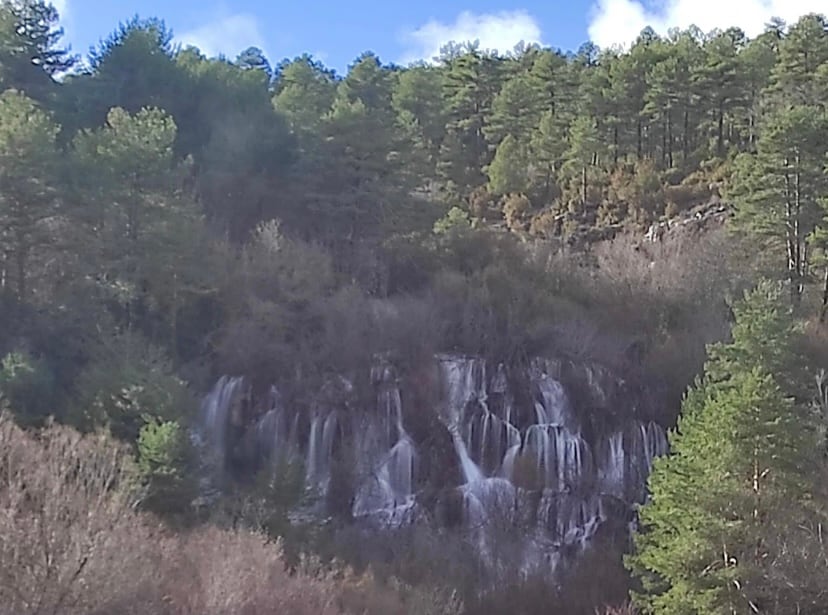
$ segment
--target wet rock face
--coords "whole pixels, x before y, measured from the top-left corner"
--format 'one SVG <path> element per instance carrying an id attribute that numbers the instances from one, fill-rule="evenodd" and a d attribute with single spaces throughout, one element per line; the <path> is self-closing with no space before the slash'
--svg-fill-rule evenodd
<path id="1" fill-rule="evenodd" d="M 540 358 L 521 368 L 492 364 L 478 358 L 445 355 L 409 374 L 400 374 L 390 362 L 380 362 L 371 370 L 371 400 L 358 403 L 347 380 L 334 378 L 302 409 L 291 408 L 274 387 L 264 402 L 267 410 L 249 414 L 250 422 L 239 434 L 237 409 L 247 396 L 244 378 L 222 378 L 203 402 L 199 435 L 214 458 L 227 462 L 228 451 L 244 448 L 263 465 L 278 460 L 302 464 L 307 488 L 325 494 L 345 466 L 353 482 L 349 515 L 380 528 L 426 521 L 461 530 L 474 542 L 484 563 L 498 560 L 504 532 L 511 535 L 510 548 L 520 553 L 520 565 L 528 570 L 559 565 L 562 555 L 581 548 L 605 525 L 628 524 L 632 505 L 646 498 L 645 485 L 654 458 L 667 452 L 665 429 L 646 419 L 648 400 L 639 390 L 602 367 Z"/>

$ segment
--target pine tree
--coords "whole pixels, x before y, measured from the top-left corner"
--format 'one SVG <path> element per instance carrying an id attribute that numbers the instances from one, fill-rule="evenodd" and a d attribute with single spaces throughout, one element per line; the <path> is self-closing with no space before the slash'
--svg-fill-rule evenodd
<path id="1" fill-rule="evenodd" d="M 585 206 L 589 201 L 589 192 L 592 178 L 598 169 L 600 155 L 606 148 L 599 136 L 596 119 L 586 115 L 578 117 L 570 128 L 569 147 L 567 154 L 567 164 L 579 178 L 581 206 Z"/>
<path id="2" fill-rule="evenodd" d="M 824 570 L 813 571 L 808 578 L 797 578 L 788 550 L 795 541 L 802 541 L 811 554 L 824 548 L 819 543 L 808 546 L 802 530 L 814 519 L 811 503 L 818 465 L 817 432 L 809 409 L 792 398 L 788 379 L 795 362 L 793 352 L 794 327 L 790 312 L 781 306 L 779 288 L 764 282 L 735 307 L 736 322 L 731 343 L 712 345 L 704 377 L 691 389 L 683 403 L 681 419 L 671 438 L 672 455 L 657 461 L 649 480 L 651 496 L 640 512 L 641 531 L 635 536 L 635 553 L 627 561 L 642 583 L 643 591 L 634 596 L 638 605 L 648 613 L 688 615 L 727 615 L 752 612 L 815 612 L 815 588 L 826 580 Z"/>
<path id="3" fill-rule="evenodd" d="M 756 155 L 743 155 L 737 159 L 731 194 L 736 209 L 734 219 L 736 230 L 763 246 L 767 257 L 774 258 L 779 264 L 773 269 L 786 271 L 793 303 L 797 305 L 802 295 L 809 268 L 809 238 L 820 218 L 820 202 L 828 193 L 828 184 L 824 170 L 828 133 L 828 118 L 816 107 L 800 106 L 777 111 L 766 120 Z"/>
<path id="4" fill-rule="evenodd" d="M 481 173 L 490 160 L 490 148 L 484 132 L 485 121 L 490 114 L 494 98 L 498 90 L 499 65 L 496 58 L 474 48 L 450 60 L 446 68 L 443 92 L 448 112 L 447 134 L 438 168 L 441 177 L 461 195 L 465 196 L 474 188 L 486 181 Z"/>
<path id="5" fill-rule="evenodd" d="M 528 191 L 529 185 L 528 164 L 529 162 L 527 148 L 509 133 L 498 147 L 492 163 L 486 168 L 489 179 L 489 189 L 493 194 L 503 195 L 511 193 L 524 194 Z"/>
<path id="6" fill-rule="evenodd" d="M 415 160 L 422 160 L 420 182 L 425 177 L 433 178 L 436 173 L 436 167 L 442 142 L 445 136 L 447 117 L 445 103 L 442 93 L 444 75 L 440 69 L 433 67 L 413 67 L 399 74 L 393 93 L 392 101 L 398 117 L 398 122 L 410 140 Z"/>
<path id="7" fill-rule="evenodd" d="M 268 79 L 272 78 L 273 72 L 270 63 L 262 50 L 257 47 L 249 47 L 238 55 L 235 63 L 241 68 L 248 70 L 261 70 L 267 75 Z"/>
<path id="8" fill-rule="evenodd" d="M 537 80 L 526 74 L 518 74 L 505 82 L 502 88 L 493 100 L 491 113 L 484 128 L 484 132 L 489 143 L 497 146 L 508 134 L 524 142 L 528 141 L 533 131 L 537 129 L 541 115 L 545 108 L 543 101 L 543 93 Z"/>
<path id="9" fill-rule="evenodd" d="M 141 501 L 142 508 L 166 516 L 175 515 L 180 516 L 188 513 L 191 503 L 197 492 L 192 474 L 193 459 L 186 433 L 177 422 L 151 419 L 141 428 L 137 443 L 138 455 L 138 476 L 144 492 Z"/>
<path id="10" fill-rule="evenodd" d="M 773 69 L 769 93 L 775 102 L 786 106 L 793 105 L 817 105 L 823 102 L 820 98 L 819 85 L 814 76 L 823 64 L 828 63 L 828 22 L 824 16 L 812 14 L 803 17 L 793 25 L 779 43 L 778 61 Z"/>
<path id="11" fill-rule="evenodd" d="M 45 101 L 54 90 L 54 77 L 71 69 L 76 64 L 76 58 L 59 45 L 64 31 L 58 26 L 59 16 L 52 3 L 42 0 L 1 0 L 0 5 L 0 86 L 4 89 L 14 88 L 41 102 Z"/>
<path id="12" fill-rule="evenodd" d="M 712 150 L 719 157 L 724 156 L 728 119 L 732 119 L 738 108 L 746 106 L 746 89 L 744 83 L 744 75 L 739 56 L 746 43 L 744 33 L 737 29 L 729 29 L 709 39 L 704 46 L 704 64 L 699 67 L 696 77 L 704 107 L 708 115 L 709 132 L 713 135 L 715 146 Z"/>
<path id="13" fill-rule="evenodd" d="M 322 119 L 330 110 L 336 95 L 336 83 L 334 74 L 307 54 L 280 66 L 273 104 L 278 111 L 286 115 L 296 131 L 311 131 L 316 129 L 322 124 Z"/>
<path id="14" fill-rule="evenodd" d="M 557 184 L 559 172 L 563 165 L 568 147 L 568 137 L 565 127 L 558 122 L 551 110 L 543 114 L 537 131 L 534 132 L 530 145 L 533 175 L 532 180 L 534 191 L 538 192 L 544 199 L 549 199 L 557 190 L 553 189 Z"/>
<path id="15" fill-rule="evenodd" d="M 87 248 L 100 271 L 90 273 L 99 282 L 101 290 L 124 309 L 122 315 L 128 327 L 140 322 L 139 314 L 158 306 L 159 294 L 167 296 L 174 284 L 188 286 L 191 281 L 200 277 L 196 269 L 187 277 L 182 270 L 170 271 L 168 264 L 178 258 L 188 258 L 182 253 L 188 243 L 179 241 L 182 234 L 198 236 L 200 220 L 195 211 L 195 204 L 178 190 L 182 176 L 173 152 L 177 126 L 170 116 L 158 109 L 146 109 L 132 115 L 117 107 L 109 113 L 106 126 L 96 131 L 85 131 L 75 138 L 72 162 L 81 204 L 76 207 L 75 221 L 86 225 L 94 242 Z"/>
<path id="16" fill-rule="evenodd" d="M 779 39 L 778 31 L 771 29 L 750 41 L 738 56 L 739 64 L 738 72 L 742 75 L 745 89 L 746 130 L 749 151 L 755 151 L 756 142 L 758 138 L 759 125 L 764 113 L 764 103 L 763 90 L 769 85 L 771 73 L 776 62 Z"/>
<path id="17" fill-rule="evenodd" d="M 8 90 L 0 95 L 0 201 L 0 271 L 4 270 L 5 275 L 0 275 L 0 289 L 11 293 L 20 301 L 25 301 L 30 294 L 32 273 L 30 267 L 32 260 L 52 248 L 53 231 L 48 222 L 58 214 L 58 199 L 56 185 L 56 173 L 59 159 L 56 139 L 59 128 L 53 121 L 33 100 L 14 90 Z"/>

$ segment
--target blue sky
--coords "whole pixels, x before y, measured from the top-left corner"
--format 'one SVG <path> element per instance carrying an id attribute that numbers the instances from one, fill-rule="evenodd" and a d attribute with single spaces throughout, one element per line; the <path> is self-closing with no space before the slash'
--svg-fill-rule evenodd
<path id="1" fill-rule="evenodd" d="M 232 57 L 250 44 L 263 48 L 273 63 L 308 51 L 341 72 L 361 51 L 374 50 L 385 62 L 405 62 L 430 58 L 446 41 L 479 39 L 483 47 L 506 51 L 522 40 L 573 50 L 586 40 L 593 40 L 602 46 L 630 42 L 646 24 L 663 32 L 674 26 L 684 27 L 694 24 L 707 31 L 717 27 L 739 26 L 755 35 L 773 15 L 792 21 L 806 12 L 828 12 L 828 0 L 519 0 L 519 4 L 495 0 L 458 1 L 454 0 L 349 0 L 99 0 L 53 0 L 63 16 L 68 41 L 76 53 L 84 53 L 123 21 L 137 13 L 144 17 L 162 17 L 173 30 L 179 42 L 197 45 L 210 56 L 222 53 Z"/>

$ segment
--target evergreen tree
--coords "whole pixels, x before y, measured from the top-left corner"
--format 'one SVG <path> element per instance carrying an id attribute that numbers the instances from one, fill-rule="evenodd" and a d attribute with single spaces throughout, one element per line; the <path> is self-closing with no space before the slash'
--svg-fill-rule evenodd
<path id="1" fill-rule="evenodd" d="M 175 59 L 171 32 L 161 19 L 140 19 L 136 17 L 121 25 L 89 53 L 88 69 L 67 78 L 58 107 L 62 124 L 72 133 L 79 129 L 98 127 L 106 121 L 106 117 L 112 107 L 118 107 L 135 114 L 146 106 L 160 108 L 173 115 L 183 115 L 192 103 L 191 83 Z M 199 55 L 195 51 L 183 54 L 184 59 Z"/>
<path id="2" fill-rule="evenodd" d="M 738 57 L 740 65 L 738 71 L 741 75 L 744 83 L 745 109 L 747 113 L 745 129 L 747 133 L 748 147 L 749 151 L 755 151 L 760 122 L 764 115 L 766 104 L 763 94 L 764 89 L 768 86 L 773 68 L 776 63 L 779 39 L 779 34 L 776 30 L 770 29 L 761 35 L 749 41 Z"/>
<path id="3" fill-rule="evenodd" d="M 45 0 L 1 0 L 0 5 L 0 89 L 14 88 L 43 103 L 54 91 L 54 77 L 70 70 L 75 64 L 76 58 L 59 45 L 64 31 L 58 26 L 59 16 L 53 5 Z"/>
<path id="4" fill-rule="evenodd" d="M 568 148 L 568 136 L 565 129 L 550 110 L 543 114 L 537 131 L 533 134 L 530 146 L 533 176 L 532 181 L 534 190 L 540 193 L 544 199 L 549 199 L 556 191 L 559 172 L 563 165 Z"/>
<path id="5" fill-rule="evenodd" d="M 792 347 L 794 332 L 790 312 L 781 307 L 778 289 L 764 282 L 735 308 L 736 319 L 732 343 L 712 345 L 704 377 L 697 382 L 684 401 L 680 422 L 672 437 L 671 456 L 657 460 L 649 480 L 651 496 L 640 512 L 641 530 L 635 535 L 635 554 L 627 561 L 644 585 L 635 600 L 646 612 L 688 615 L 727 615 L 744 612 L 817 613 L 819 587 L 826 579 L 825 571 L 818 570 L 806 577 L 797 577 L 788 550 L 793 541 L 804 537 L 804 530 L 814 519 L 811 503 L 819 466 L 815 424 L 808 408 L 801 405 L 782 387 L 794 361 Z M 824 549 L 818 542 L 810 547 L 811 554 Z"/>
<path id="6" fill-rule="evenodd" d="M 528 165 L 529 161 L 527 149 L 514 137 L 510 134 L 501 142 L 496 151 L 493 161 L 487 168 L 487 172 L 489 179 L 489 188 L 492 193 L 502 195 L 513 193 L 527 193 L 529 185 Z"/>
<path id="7" fill-rule="evenodd" d="M 601 152 L 605 149 L 599 136 L 596 119 L 588 116 L 579 116 L 571 126 L 569 140 L 569 149 L 567 153 L 567 164 L 578 179 L 581 206 L 585 206 L 589 201 L 589 193 L 591 182 L 597 171 Z"/>
<path id="8" fill-rule="evenodd" d="M 76 221 L 85 223 L 96 241 L 88 249 L 98 253 L 96 261 L 101 270 L 93 273 L 103 294 L 122 307 L 120 315 L 128 326 L 139 324 L 148 316 L 148 311 L 158 307 L 158 293 L 166 294 L 170 280 L 163 272 L 172 273 L 162 264 L 171 262 L 183 245 L 178 238 L 197 232 L 199 221 L 193 202 L 179 192 L 182 175 L 173 154 L 177 126 L 170 116 L 158 109 L 145 109 L 134 115 L 118 108 L 111 110 L 105 128 L 80 133 L 75 139 L 73 163 L 77 178 L 77 188 L 82 204 L 77 206 Z M 183 271 L 177 271 L 181 284 L 189 281 Z"/>
<path id="9" fill-rule="evenodd" d="M 447 114 L 442 92 L 444 75 L 437 67 L 413 67 L 399 74 L 393 93 L 393 106 L 397 113 L 398 123 L 401 129 L 408 137 L 411 143 L 412 153 L 421 164 L 414 166 L 421 171 L 419 182 L 426 178 L 435 178 L 440 149 L 446 130 Z"/>
<path id="10" fill-rule="evenodd" d="M 276 93 L 273 99 L 273 104 L 278 111 L 286 115 L 294 129 L 300 131 L 311 131 L 319 127 L 323 118 L 330 110 L 336 95 L 336 80 L 334 74 L 308 55 L 304 55 L 280 66 L 276 83 Z"/>
<path id="11" fill-rule="evenodd" d="M 193 458 L 186 433 L 176 421 L 162 421 L 152 418 L 141 428 L 137 443 L 138 461 L 138 475 L 143 491 L 141 507 L 166 517 L 186 515 L 197 492 L 192 475 Z"/>
<path id="12" fill-rule="evenodd" d="M 527 74 L 518 74 L 504 83 L 500 91 L 493 100 L 491 113 L 484 128 L 485 135 L 489 143 L 495 146 L 499 145 L 508 134 L 524 142 L 528 142 L 533 132 L 537 129 L 541 115 L 545 108 L 543 104 L 543 93 L 536 79 Z"/>
<path id="13" fill-rule="evenodd" d="M 14 90 L 8 90 L 0 94 L 0 206 L 0 239 L 2 246 L 0 253 L 0 289 L 12 294 L 20 301 L 26 301 L 30 295 L 32 272 L 30 268 L 33 260 L 52 250 L 53 230 L 49 223 L 59 212 L 56 179 L 59 157 L 56 140 L 59 128 L 48 114 L 38 107 L 33 100 Z"/>
<path id="14" fill-rule="evenodd" d="M 828 193 L 828 180 L 824 171 L 828 134 L 828 119 L 818 108 L 801 106 L 776 111 L 765 123 L 756 156 L 747 154 L 738 158 L 731 192 L 736 208 L 734 220 L 736 230 L 765 247 L 765 255 L 780 263 L 773 268 L 779 272 L 784 261 L 793 303 L 797 304 L 803 292 L 809 264 L 809 238 L 820 218 L 820 202 Z"/>
<path id="15" fill-rule="evenodd" d="M 258 70 L 262 71 L 267 75 L 268 79 L 272 78 L 273 72 L 270 63 L 262 50 L 257 47 L 250 47 L 239 54 L 236 60 L 236 64 L 240 67 L 247 70 Z"/>
<path id="16" fill-rule="evenodd" d="M 709 114 L 708 126 L 712 126 L 709 132 L 713 135 L 715 146 L 712 150 L 718 156 L 723 156 L 725 152 L 728 119 L 733 120 L 733 116 L 737 109 L 745 105 L 746 94 L 744 84 L 744 75 L 739 57 L 746 43 L 744 33 L 737 29 L 729 29 L 710 38 L 704 45 L 704 63 L 699 69 L 696 76 L 705 109 Z"/>
<path id="17" fill-rule="evenodd" d="M 820 97 L 818 81 L 814 79 L 820 68 L 828 62 L 828 23 L 824 16 L 812 14 L 803 17 L 791 27 L 779 43 L 778 60 L 772 72 L 770 89 L 769 93 L 774 101 L 785 106 L 798 105 L 814 106 L 824 102 Z"/>
<path id="18" fill-rule="evenodd" d="M 441 163 L 438 169 L 442 178 L 456 189 L 463 197 L 484 182 L 483 169 L 490 161 L 490 148 L 484 132 L 485 121 L 490 114 L 493 100 L 498 90 L 498 78 L 499 66 L 496 58 L 472 49 L 449 61 L 446 70 L 443 91 L 449 115 L 447 127 L 447 141 L 442 149 Z"/>

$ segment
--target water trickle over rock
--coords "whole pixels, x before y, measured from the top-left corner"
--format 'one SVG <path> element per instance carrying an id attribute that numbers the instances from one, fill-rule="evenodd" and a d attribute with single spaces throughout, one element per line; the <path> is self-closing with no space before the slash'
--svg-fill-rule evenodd
<path id="1" fill-rule="evenodd" d="M 371 403 L 353 403 L 353 386 L 341 377 L 326 386 L 309 406 L 292 410 L 273 387 L 257 413 L 243 408 L 251 401 L 243 378 L 222 377 L 202 403 L 200 441 L 224 464 L 234 439 L 254 443 L 261 459 L 302 463 L 307 489 L 324 495 L 331 487 L 335 467 L 346 463 L 353 482 L 350 515 L 381 528 L 441 518 L 441 514 L 420 515 L 425 507 L 454 509 L 460 527 L 475 543 L 483 561 L 495 566 L 498 533 L 511 532 L 525 572 L 559 564 L 563 552 L 581 549 L 611 517 L 630 513 L 631 506 L 647 497 L 645 486 L 654 458 L 668 452 L 664 428 L 637 415 L 641 400 L 632 398 L 624 383 L 602 368 L 537 358 L 515 378 L 504 365 L 491 365 L 480 358 L 443 355 L 435 358 L 436 390 L 431 392 L 432 407 L 407 407 L 405 400 L 414 397 L 416 385 L 400 376 L 391 364 L 381 361 L 370 372 Z M 441 434 L 423 438 L 421 429 L 411 428 L 423 423 L 442 429 L 450 448 L 444 464 L 419 462 Z M 441 494 L 436 498 L 420 498 L 427 484 L 432 493 L 436 484 Z M 245 430 L 254 437 L 239 434 L 245 416 L 249 422 Z"/>

